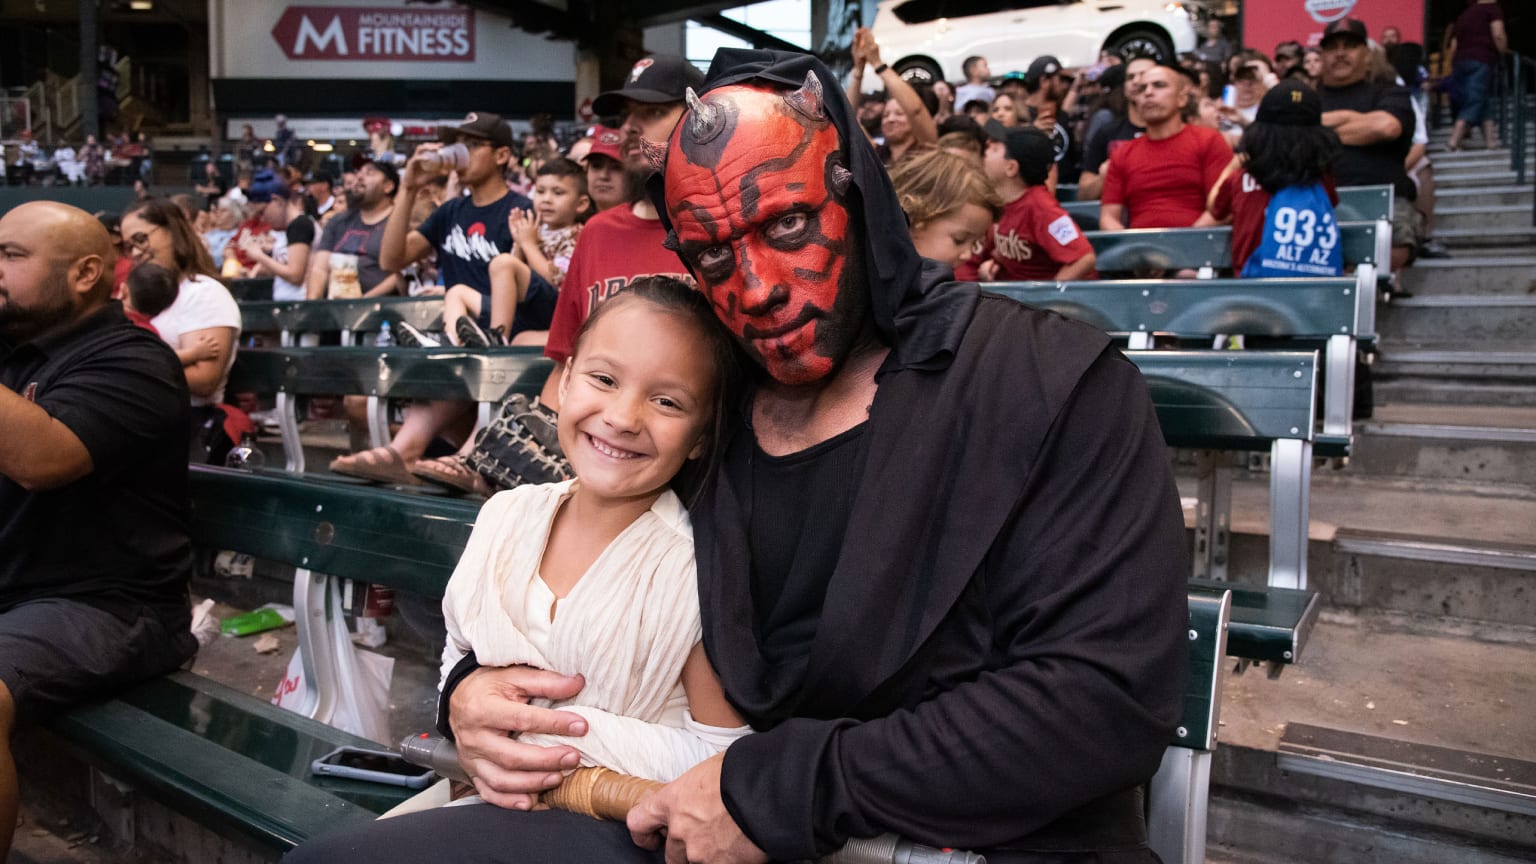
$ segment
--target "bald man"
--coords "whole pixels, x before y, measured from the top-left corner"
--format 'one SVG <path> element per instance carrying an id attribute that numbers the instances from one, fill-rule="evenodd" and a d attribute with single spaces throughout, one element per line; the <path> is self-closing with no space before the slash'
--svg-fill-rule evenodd
<path id="1" fill-rule="evenodd" d="M 190 631 L 187 586 L 193 559 L 188 533 L 187 466 L 189 393 L 175 353 L 151 333 L 130 323 L 111 293 L 114 257 L 108 234 L 89 213 L 53 202 L 32 202 L 0 215 L 0 860 L 8 853 L 18 807 L 17 779 L 9 742 L 15 729 L 80 701 L 177 668 L 196 651 Z"/>

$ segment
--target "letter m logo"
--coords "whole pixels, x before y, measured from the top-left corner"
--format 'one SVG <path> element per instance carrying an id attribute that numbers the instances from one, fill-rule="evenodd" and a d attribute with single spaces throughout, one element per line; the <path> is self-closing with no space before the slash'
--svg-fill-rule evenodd
<path id="1" fill-rule="evenodd" d="M 313 45 L 316 54 L 323 56 L 333 51 L 336 56 L 347 56 L 348 52 L 342 21 L 339 15 L 334 14 L 322 33 L 318 31 L 307 13 L 300 18 L 292 56 L 301 57 L 306 56 L 306 45 Z"/>

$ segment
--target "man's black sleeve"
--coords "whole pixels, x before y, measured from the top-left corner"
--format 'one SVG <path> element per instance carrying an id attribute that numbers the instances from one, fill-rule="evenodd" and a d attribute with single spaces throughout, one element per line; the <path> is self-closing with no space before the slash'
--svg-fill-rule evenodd
<path id="1" fill-rule="evenodd" d="M 94 474 L 109 474 L 122 469 L 131 460 L 140 459 L 166 439 L 185 435 L 189 398 L 184 375 L 170 348 L 147 334 L 129 334 L 126 341 L 84 359 L 38 396 L 36 403 L 75 434 L 91 456 Z"/>

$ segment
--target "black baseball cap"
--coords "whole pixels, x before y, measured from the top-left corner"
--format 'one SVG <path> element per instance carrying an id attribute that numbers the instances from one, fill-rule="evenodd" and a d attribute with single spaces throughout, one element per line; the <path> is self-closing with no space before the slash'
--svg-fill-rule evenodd
<path id="1" fill-rule="evenodd" d="M 1157 60 L 1157 66 L 1177 73 L 1192 84 L 1199 85 L 1199 80 L 1198 73 L 1175 62 L 1164 60 Z"/>
<path id="2" fill-rule="evenodd" d="M 303 176 L 301 181 L 305 184 L 318 183 L 323 182 L 333 184 L 335 183 L 335 177 L 328 171 L 321 169 L 317 169 L 306 172 Z"/>
<path id="3" fill-rule="evenodd" d="M 461 135 L 489 140 L 494 146 L 512 148 L 514 144 L 511 129 L 500 115 L 489 112 L 469 112 L 459 126 L 444 126 L 439 128 L 439 137 L 444 140 Z"/>
<path id="4" fill-rule="evenodd" d="M 1269 124 L 1289 126 L 1317 126 L 1321 124 L 1322 107 L 1320 97 L 1312 88 L 1297 80 L 1288 78 L 1281 81 L 1264 94 L 1258 108 L 1255 121 Z"/>
<path id="5" fill-rule="evenodd" d="M 1033 87 L 1044 78 L 1058 73 L 1062 67 L 1060 62 L 1056 57 L 1049 55 L 1044 55 L 1035 59 L 1028 68 L 1024 76 L 1024 80 L 1028 86 Z"/>
<path id="6" fill-rule="evenodd" d="M 1021 176 L 1027 183 L 1034 184 L 1044 182 L 1055 159 L 1055 148 L 1050 138 L 1034 127 L 1008 127 L 991 118 L 984 126 L 988 139 L 1002 143 L 1008 158 L 1018 163 Z"/>
<path id="7" fill-rule="evenodd" d="M 1358 19 L 1347 17 L 1329 23 L 1325 28 L 1320 44 L 1325 44 L 1335 37 L 1345 37 L 1364 43 L 1368 42 L 1368 33 L 1365 23 Z"/>
<path id="8" fill-rule="evenodd" d="M 360 152 L 352 158 L 351 164 L 354 171 L 358 170 L 367 165 L 371 165 L 398 187 L 399 183 L 399 171 L 397 166 L 392 162 L 375 158 L 371 154 Z"/>
<path id="9" fill-rule="evenodd" d="M 593 112 L 600 117 L 613 117 L 622 113 L 625 100 L 654 104 L 663 104 L 684 101 L 686 88 L 692 87 L 696 92 L 703 89 L 705 77 L 692 63 L 679 56 L 659 54 L 640 59 L 632 68 L 622 89 L 604 92 L 593 102 Z"/>
<path id="10" fill-rule="evenodd" d="M 1123 87 L 1126 79 L 1125 63 L 1118 63 L 1109 66 L 1100 74 L 1098 79 L 1101 87 L 1112 91 Z"/>

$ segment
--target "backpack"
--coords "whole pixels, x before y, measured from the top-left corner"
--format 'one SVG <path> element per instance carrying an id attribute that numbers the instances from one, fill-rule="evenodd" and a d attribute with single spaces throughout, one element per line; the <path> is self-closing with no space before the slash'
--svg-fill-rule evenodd
<path id="1" fill-rule="evenodd" d="M 1240 275 L 1245 278 L 1280 277 L 1322 277 L 1343 275 L 1343 264 L 1338 223 L 1324 186 L 1320 182 L 1305 186 L 1288 186 L 1271 195 L 1267 208 L 1260 245 L 1248 259 Z"/>

